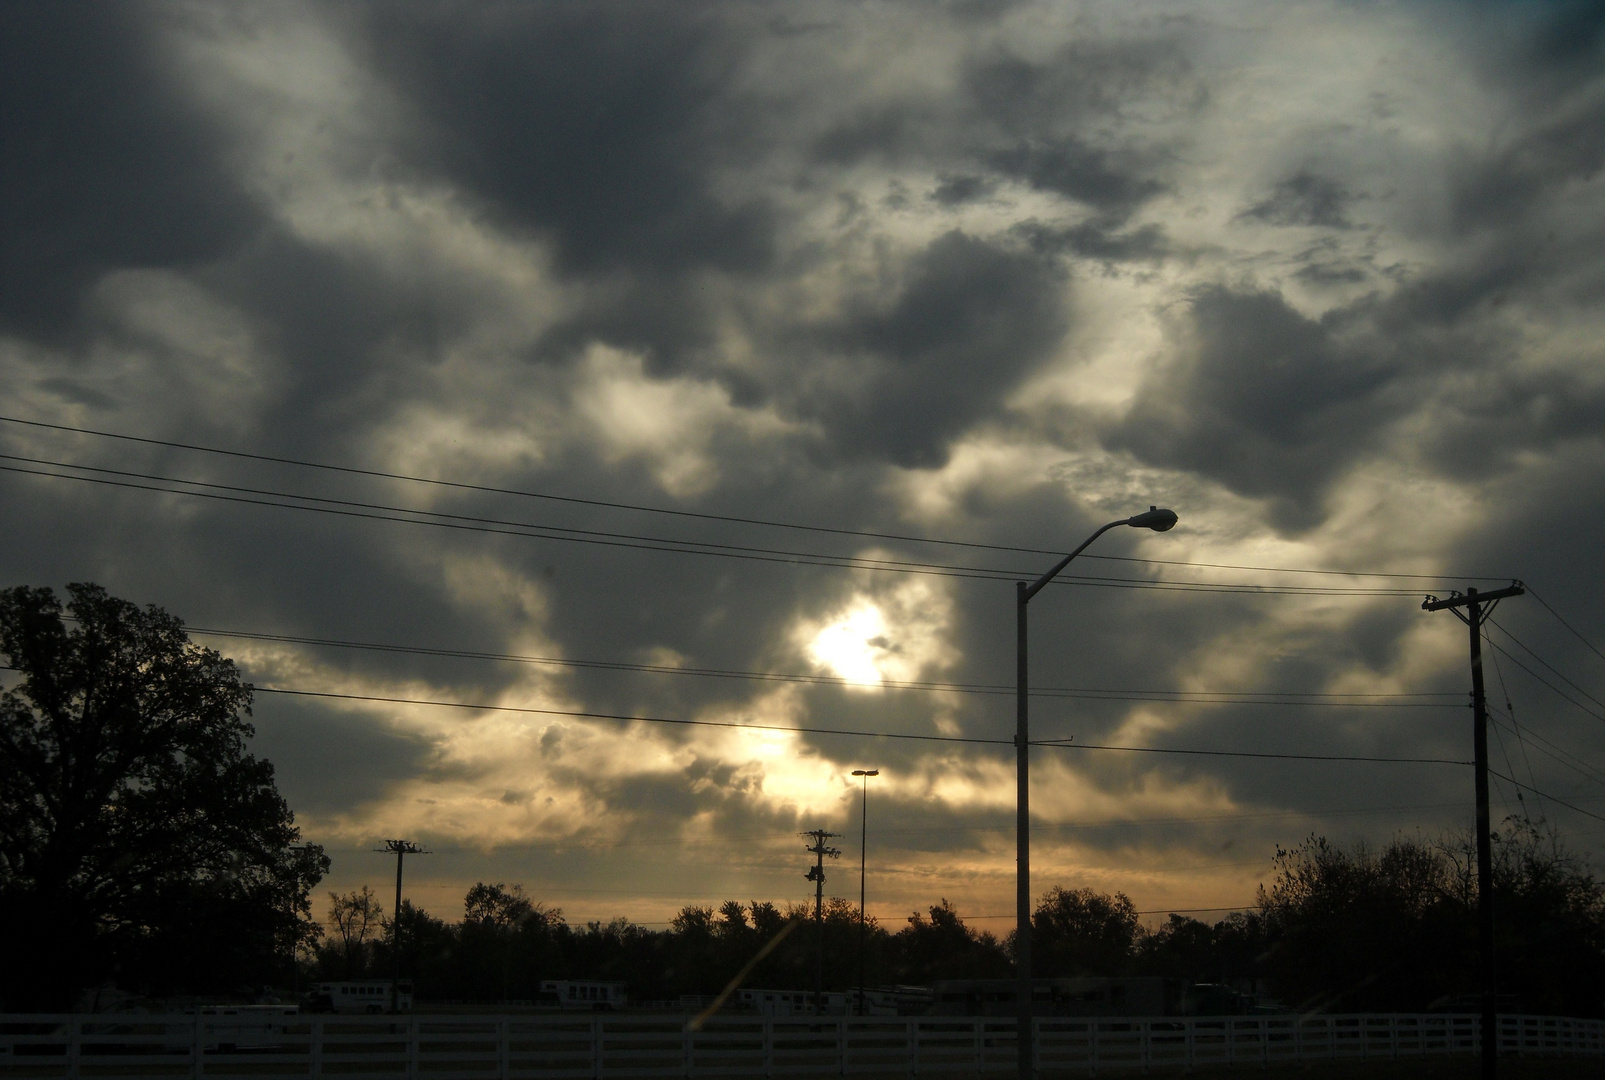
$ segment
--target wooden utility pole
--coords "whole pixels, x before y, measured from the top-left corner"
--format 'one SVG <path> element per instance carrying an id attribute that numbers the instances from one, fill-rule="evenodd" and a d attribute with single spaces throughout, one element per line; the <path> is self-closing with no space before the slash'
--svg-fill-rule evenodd
<path id="1" fill-rule="evenodd" d="M 818 1016 L 823 1015 L 824 971 L 824 931 L 822 913 L 822 894 L 825 877 L 823 869 L 823 858 L 838 858 L 841 850 L 826 846 L 826 840 L 842 835 L 822 830 L 811 830 L 800 834 L 814 839 L 813 845 L 805 849 L 816 856 L 816 862 L 805 875 L 806 879 L 815 883 L 816 891 L 815 921 L 816 925 L 816 981 L 814 1014 Z"/>
<path id="2" fill-rule="evenodd" d="M 1445 599 L 1428 596 L 1422 606 L 1427 611 L 1450 610 L 1469 627 L 1474 725 L 1475 788 L 1478 873 L 1478 921 L 1481 977 L 1480 1044 L 1483 1080 L 1496 1080 L 1498 1048 L 1496 999 L 1497 983 L 1494 948 L 1494 921 L 1488 771 L 1488 722 L 1481 648 L 1482 626 L 1500 599 L 1525 594 L 1518 582 L 1506 588 L 1483 594 L 1470 587 L 1463 596 L 1457 592 Z"/>
<path id="3" fill-rule="evenodd" d="M 402 896 L 403 862 L 405 854 L 428 854 L 410 840 L 392 839 L 384 842 L 384 847 L 375 850 L 381 853 L 394 853 L 397 857 L 395 902 L 392 919 L 392 946 L 394 965 L 394 977 L 392 986 L 390 1010 L 393 1015 L 399 1011 L 399 986 L 401 975 L 401 931 L 400 927 Z"/>

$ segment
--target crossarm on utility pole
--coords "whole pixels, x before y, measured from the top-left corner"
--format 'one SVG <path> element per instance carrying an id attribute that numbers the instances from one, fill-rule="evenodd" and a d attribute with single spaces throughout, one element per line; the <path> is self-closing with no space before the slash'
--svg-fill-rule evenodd
<path id="1" fill-rule="evenodd" d="M 1474 589 L 1469 589 L 1467 595 L 1454 594 L 1445 599 L 1429 596 L 1423 601 L 1422 610 L 1435 611 L 1463 607 L 1475 603 L 1481 605 L 1509 597 L 1524 595 L 1525 590 L 1518 581 L 1511 586 L 1491 592 L 1481 593 Z"/>

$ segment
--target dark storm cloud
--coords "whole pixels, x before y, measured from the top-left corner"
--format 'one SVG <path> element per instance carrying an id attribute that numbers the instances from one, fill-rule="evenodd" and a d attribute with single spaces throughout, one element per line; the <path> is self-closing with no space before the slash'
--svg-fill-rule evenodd
<path id="1" fill-rule="evenodd" d="M 930 197 L 943 206 L 954 206 L 988 197 L 1001 181 L 1012 181 L 1071 200 L 1093 210 L 1105 227 L 1123 223 L 1145 202 L 1168 189 L 1166 181 L 1156 173 L 1164 151 L 1132 141 L 1101 142 L 1133 96 L 1158 95 L 1184 109 L 1196 93 L 1184 57 L 1171 41 L 1158 38 L 1128 42 L 1082 42 L 1041 59 L 1027 59 L 1005 49 L 989 48 L 964 59 L 958 104 L 946 104 L 923 99 L 880 104 L 852 111 L 816 142 L 814 149 L 821 162 L 842 166 L 869 159 L 941 161 L 948 163 Z"/>
<path id="2" fill-rule="evenodd" d="M 1541 214 L 1566 195 L 1566 188 L 1596 177 L 1605 163 L 1605 104 L 1600 95 L 1605 67 L 1605 17 L 1598 4 L 1573 2 L 1538 5 L 1499 5 L 1483 11 L 1477 25 L 1494 31 L 1468 49 L 1468 60 L 1475 64 L 1485 82 L 1519 105 L 1528 121 L 1497 140 L 1490 151 L 1464 153 L 1455 174 L 1451 204 L 1456 228 L 1471 231 L 1505 228 Z"/>
<path id="3" fill-rule="evenodd" d="M 738 153 L 745 136 L 728 89 L 737 47 L 718 20 L 674 5 L 436 5 L 375 7 L 365 29 L 379 65 L 427 122 L 427 130 L 413 146 L 401 148 L 416 167 L 446 178 L 478 198 L 501 220 L 551 238 L 564 267 L 580 272 L 679 270 L 700 267 L 751 271 L 769 259 L 774 217 L 762 201 L 730 202 L 717 195 L 709 172 Z"/>
<path id="4" fill-rule="evenodd" d="M 1135 175 L 1132 170 L 1115 166 L 1115 154 L 1090 146 L 1074 135 L 1049 141 L 1023 143 L 990 155 L 990 163 L 1004 175 L 1025 181 L 1035 188 L 1050 191 L 1086 204 L 1117 221 L 1124 219 L 1144 201 L 1164 190 L 1164 185 L 1156 180 Z"/>
<path id="5" fill-rule="evenodd" d="M 1453 204 L 1455 222 L 1459 228 L 1476 230 L 1496 228 L 1508 222 L 1530 217 L 1561 193 L 1566 185 L 1589 181 L 1605 167 L 1605 103 L 1596 96 L 1594 101 L 1577 103 L 1523 135 L 1503 151 L 1466 169 L 1457 183 Z"/>
<path id="6" fill-rule="evenodd" d="M 1106 131 L 1136 96 L 1153 94 L 1183 100 L 1195 92 L 1189 84 L 1187 63 L 1173 42 L 1157 38 L 1145 41 L 1081 43 L 1062 49 L 1043 62 L 1004 53 L 975 59 L 966 72 L 966 87 L 976 106 L 997 132 L 998 144 L 983 155 L 984 162 L 998 173 L 1089 206 L 1109 222 L 1120 223 L 1144 202 L 1167 189 L 1164 181 L 1153 174 L 1153 150 L 1133 145 L 1098 145 L 1087 138 L 1090 130 Z"/>
<path id="7" fill-rule="evenodd" d="M 323 107 L 380 117 L 373 160 L 355 166 L 310 144 L 307 188 L 280 193 L 279 224 L 264 229 L 216 163 L 219 140 L 151 74 L 145 35 L 62 29 L 55 55 L 103 65 L 113 87 L 30 66 L 66 133 L 60 146 L 26 116 L 19 144 L 63 174 L 59 191 L 11 169 L 4 183 L 63 218 L 112 191 L 108 214 L 13 234 L 72 256 L 0 316 L 27 335 L 61 317 L 107 268 L 160 265 L 248 323 L 265 391 L 225 416 L 238 388 L 198 389 L 214 360 L 102 313 L 67 373 L 14 350 L 17 379 L 58 401 L 123 411 L 103 427 L 623 502 L 1063 549 L 1104 520 L 1085 504 L 1151 482 L 1180 493 L 1184 524 L 1215 514 L 1214 484 L 1269 500 L 1277 527 L 1309 529 L 1329 496 L 1409 419 L 1416 462 L 1456 481 L 1508 483 L 1533 461 L 1571 463 L 1522 496 L 1551 510 L 1451 555 L 1476 571 L 1574 574 L 1598 525 L 1600 390 L 1585 379 L 1587 345 L 1558 365 L 1525 365 L 1513 310 L 1563 314 L 1597 299 L 1598 246 L 1586 223 L 1546 240 L 1537 213 L 1599 174 L 1588 61 L 1568 57 L 1506 150 L 1451 161 L 1458 204 L 1482 216 L 1477 246 L 1408 272 L 1357 250 L 1394 180 L 1304 170 L 1217 207 L 1174 131 L 1210 102 L 1184 41 L 1075 32 L 1076 45 L 1018 56 L 980 23 L 921 47 L 949 50 L 957 87 L 903 101 L 838 58 L 841 27 L 828 18 L 784 39 L 790 80 L 811 63 L 826 75 L 749 102 L 759 19 L 719 6 L 481 5 L 271 9 L 385 85 L 356 107 L 326 88 L 274 103 L 247 79 L 208 68 L 200 84 L 224 87 L 216 114 L 258 131 L 258 109 Z M 741 670 L 815 672 L 796 634 L 901 578 L 205 504 L 5 477 L 4 583 L 95 579 L 203 625 L 504 652 Z M 481 783 L 487 815 L 546 798 L 512 769 L 560 781 L 586 810 L 577 832 L 617 828 L 668 839 L 692 816 L 723 834 L 810 826 L 703 730 L 567 720 L 567 734 L 527 720 L 527 762 L 453 757 L 474 713 L 354 716 L 261 697 L 258 741 L 298 809 L 358 821 L 368 801 L 401 814 L 396 781 Z M 1032 604 L 1033 681 L 1043 686 L 1170 688 L 1208 680 L 1211 651 L 1227 640 L 1261 690 L 1309 691 L 1341 675 L 1387 679 L 1421 617 L 1414 596 L 1377 615 L 1282 628 L 1291 600 L 1055 585 Z M 1010 698 L 798 688 L 782 708 L 766 703 L 777 683 L 308 648 L 283 677 L 485 703 L 505 692 L 603 712 L 685 718 L 713 716 L 928 734 L 939 720 L 988 739 L 1013 731 Z M 1021 385 L 1089 348 L 1066 308 L 1081 262 L 1098 265 L 1136 319 L 1190 293 L 1140 389 L 1132 415 L 1102 433 L 1146 470 L 1077 488 L 1048 475 L 1064 455 L 1008 403 Z M 1369 710 L 1205 709 L 1056 698 L 1033 706 L 1042 732 L 1088 740 L 1125 731 L 1136 707 L 1160 717 L 1155 743 L 1391 753 L 1461 749 L 1462 733 Z M 1080 771 L 1077 787 L 1116 806 L 1222 790 L 1247 809 L 1352 805 L 1357 785 L 1438 787 L 1437 774 L 1380 780 L 1362 770 L 1052 752 Z M 597 342 L 644 358 L 643 391 L 724 389 L 734 402 L 730 430 L 676 432 L 673 417 L 639 416 L 706 454 L 708 486 L 668 491 L 649 453 L 610 456 L 592 420 L 569 417 Z M 301 478 L 309 495 L 430 504 L 459 514 L 724 543 L 854 553 L 864 542 L 496 497 Z M 1014 672 L 1012 583 L 941 580 L 953 660 L 917 677 L 1005 684 Z M 1272 257 L 1306 286 L 1374 282 L 1378 292 L 1314 318 L 1250 277 L 1254 255 L 1229 250 L 1241 219 L 1330 229 L 1329 244 Z M 930 767 L 983 784 L 1006 745 L 930 764 L 930 744 L 799 736 L 797 753 L 902 779 Z M 1009 813 L 905 791 L 874 811 L 936 853 L 966 849 Z M 269 469 L 75 442 L 59 456 L 272 486 L 289 482 Z M 94 367 L 166 351 L 173 385 L 158 410 Z M 1034 557 L 885 543 L 890 555 L 1032 570 Z M 1011 456 L 975 478 L 928 475 L 967 438 Z M 643 888 L 639 862 L 615 854 L 569 868 L 575 881 L 605 865 L 625 887 Z M 496 290 L 528 287 L 553 313 L 520 324 Z M 275 65 L 230 32 L 207 39 L 258 76 Z M 929 485 L 953 510 L 931 524 L 896 485 Z M 103 127 L 127 177 L 111 185 L 94 148 Z M 1162 553 L 1120 530 L 1099 543 L 1105 554 Z M 618 748 L 621 776 L 580 764 L 602 742 Z M 1131 832 L 1073 834 L 1094 849 L 1121 850 Z M 1208 214 L 1160 221 L 1168 191 Z M 642 747 L 691 765 L 634 772 Z M 29 102 L 33 84 L 6 69 L 5 95 Z M 1490 75 L 1529 88 L 1539 63 Z M 1312 561 L 1350 559 L 1312 532 Z M 1059 442 L 1096 459 L 1084 426 Z M 1276 160 L 1340 162 L 1298 145 Z M 1256 227 L 1255 244 L 1310 244 Z M 1213 825 L 1150 832 L 1191 842 Z M 829 784 L 806 814 L 837 813 Z M 859 209 L 827 225 L 834 198 Z M 397 206 L 419 194 L 435 218 Z M 442 371 L 472 380 L 460 398 Z"/>
<path id="8" fill-rule="evenodd" d="M 990 177 L 974 174 L 948 174 L 941 177 L 938 185 L 931 193 L 931 198 L 945 206 L 955 206 L 970 202 L 980 201 L 988 197 L 996 190 L 997 181 Z"/>
<path id="9" fill-rule="evenodd" d="M 257 733 L 251 744 L 252 753 L 273 762 L 280 791 L 297 811 L 313 815 L 337 813 L 362 802 L 382 797 L 391 784 L 426 771 L 433 753 L 426 741 L 385 729 L 366 717 L 353 717 L 269 694 L 258 694 L 252 720 Z"/>
<path id="10" fill-rule="evenodd" d="M 950 441 L 994 409 L 1022 375 L 1047 358 L 1066 330 L 1063 270 L 1056 263 L 955 231 L 935 239 L 911 264 L 896 299 L 885 309 L 861 312 L 838 329 L 835 345 L 847 370 L 824 399 L 808 402 L 803 409 L 834 432 L 835 452 L 849 457 L 876 456 L 906 467 L 934 467 L 945 462 Z"/>
<path id="11" fill-rule="evenodd" d="M 1236 291 L 1219 286 L 1202 289 L 1187 306 L 1187 337 L 1128 414 L 1109 434 L 1110 445 L 1132 451 L 1150 462 L 1211 475 L 1241 493 L 1273 499 L 1277 521 L 1287 528 L 1306 528 L 1319 522 L 1325 487 L 1368 449 L 1369 436 L 1403 406 L 1385 391 L 1400 372 L 1392 359 L 1351 349 L 1335 334 L 1338 318 L 1307 319 L 1274 293 Z"/>
<path id="12" fill-rule="evenodd" d="M 1087 37 L 1065 46 L 1042 59 L 1029 58 L 1010 51 L 993 50 L 970 57 L 965 68 L 965 88 L 979 110 L 1004 133 L 1019 138 L 1042 138 L 1093 121 L 1110 121 L 1122 116 L 1137 100 L 1154 93 L 1183 105 L 1196 102 L 1202 89 L 1192 78 L 1191 66 L 1179 42 L 1173 36 L 1155 35 L 1127 39 Z"/>
<path id="13" fill-rule="evenodd" d="M 1026 222 L 1014 227 L 1013 233 L 1022 237 L 1035 251 L 1045 254 L 1070 254 L 1086 260 L 1094 260 L 1109 264 L 1157 262 L 1173 252 L 1173 248 L 1162 227 L 1151 224 L 1123 231 L 1093 220 L 1066 227 L 1050 226 L 1037 221 Z"/>
<path id="14" fill-rule="evenodd" d="M 1347 215 L 1347 206 L 1355 198 L 1344 184 L 1303 169 L 1275 184 L 1269 195 L 1243 212 L 1242 216 L 1258 219 L 1276 225 L 1303 225 L 1342 229 L 1352 227 Z"/>
<path id="15" fill-rule="evenodd" d="M 186 267 L 207 262 L 236 248 L 261 225 L 262 213 L 228 176 L 222 163 L 223 139 L 168 82 L 145 8 L 138 5 L 36 4 L 0 4 L 0 191 L 0 329 L 57 340 L 74 325 L 82 292 L 108 270 L 131 267 Z"/>

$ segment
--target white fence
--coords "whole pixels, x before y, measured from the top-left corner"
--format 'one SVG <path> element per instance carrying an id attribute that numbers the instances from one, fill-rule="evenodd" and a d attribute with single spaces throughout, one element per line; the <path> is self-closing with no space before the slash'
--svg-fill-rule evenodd
<path id="1" fill-rule="evenodd" d="M 233 1017 L 124 1015 L 0 1016 L 0 1077 L 317 1077 L 440 1077 L 455 1080 L 629 1080 L 652 1077 L 975 1077 L 1009 1073 L 1016 1068 L 1014 1022 L 1003 1018 L 779 1018 L 719 1016 L 694 1033 L 682 1017 L 660 1015 L 526 1016 L 277 1017 L 251 1025 Z M 1152 1019 L 1038 1018 L 1037 1053 L 1043 1077 L 1277 1065 L 1340 1059 L 1389 1059 L 1476 1053 L 1478 1018 L 1466 1014 L 1375 1014 Z M 1502 1054 L 1527 1056 L 1605 1057 L 1605 1021 L 1503 1014 L 1499 1026 Z"/>

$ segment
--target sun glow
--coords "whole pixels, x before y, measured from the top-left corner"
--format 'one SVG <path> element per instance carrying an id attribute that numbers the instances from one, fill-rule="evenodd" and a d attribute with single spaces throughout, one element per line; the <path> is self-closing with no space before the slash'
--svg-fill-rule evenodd
<path id="1" fill-rule="evenodd" d="M 879 664 L 889 653 L 886 619 L 878 606 L 864 599 L 839 618 L 821 628 L 808 645 L 808 656 L 817 664 L 850 683 L 868 686 L 881 686 L 885 677 Z"/>

